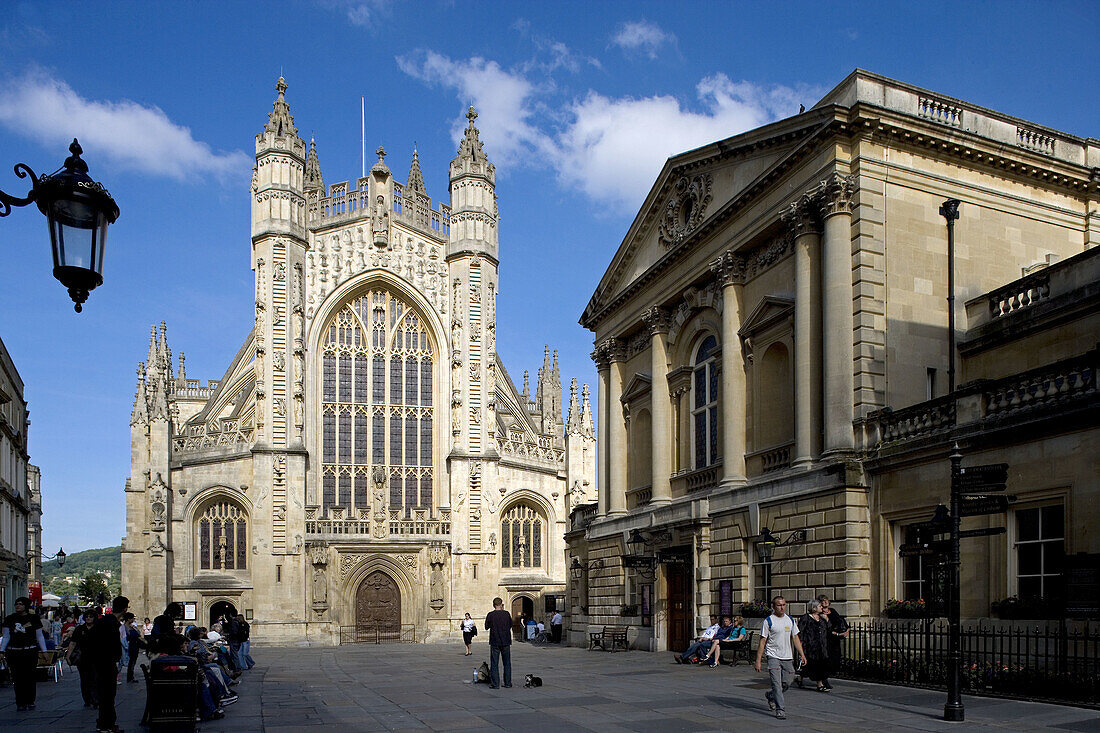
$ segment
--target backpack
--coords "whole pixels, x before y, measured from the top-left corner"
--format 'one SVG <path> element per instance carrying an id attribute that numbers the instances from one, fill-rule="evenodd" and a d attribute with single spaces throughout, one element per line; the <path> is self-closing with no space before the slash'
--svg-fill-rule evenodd
<path id="1" fill-rule="evenodd" d="M 490 683 L 490 669 L 487 662 L 482 662 L 477 671 L 477 679 L 478 683 Z"/>

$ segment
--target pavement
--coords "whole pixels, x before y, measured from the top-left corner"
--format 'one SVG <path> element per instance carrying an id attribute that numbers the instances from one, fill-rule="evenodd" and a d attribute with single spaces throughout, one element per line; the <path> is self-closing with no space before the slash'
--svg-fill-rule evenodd
<path id="1" fill-rule="evenodd" d="M 767 679 L 747 666 L 713 668 L 674 665 L 671 653 L 585 651 L 574 647 L 513 645 L 513 689 L 471 684 L 472 671 L 489 656 L 487 645 L 475 643 L 473 656 L 466 657 L 458 644 L 364 644 L 339 647 L 281 648 L 252 646 L 257 666 L 242 677 L 239 702 L 226 708 L 226 719 L 199 724 L 202 733 L 262 731 L 266 733 L 437 730 L 616 733 L 630 731 L 753 731 L 777 729 L 825 731 L 924 731 L 993 729 L 1100 732 L 1100 710 L 990 698 L 964 696 L 966 723 L 947 723 L 941 720 L 945 692 L 836 680 L 832 694 L 794 688 L 787 694 L 787 720 L 776 720 L 764 701 Z M 95 730 L 95 711 L 82 707 L 76 670 L 67 671 L 60 682 L 39 681 L 36 711 L 16 712 L 12 687 L 0 688 L 0 730 L 59 733 Z M 142 733 L 139 724 L 145 700 L 144 684 L 121 684 L 118 696 L 119 725 L 131 733 Z M 538 674 L 545 682 L 541 688 L 523 688 L 526 673 Z"/>

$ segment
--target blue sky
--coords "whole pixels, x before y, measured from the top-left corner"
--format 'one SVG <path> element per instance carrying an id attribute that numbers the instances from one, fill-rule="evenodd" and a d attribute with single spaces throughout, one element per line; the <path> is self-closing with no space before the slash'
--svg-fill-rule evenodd
<path id="1" fill-rule="evenodd" d="M 498 348 L 515 381 L 540 366 L 544 342 L 561 351 L 563 377 L 594 383 L 590 336 L 576 322 L 666 156 L 795 113 L 860 67 L 1081 136 L 1099 136 L 1096 5 L 1088 2 L 1000 3 L 394 2 L 387 0 L 291 0 L 272 2 L 9 2 L 0 18 L 0 189 L 18 196 L 27 191 L 10 167 L 24 161 L 41 175 L 60 166 L 72 136 L 80 137 L 93 176 L 107 185 L 123 212 L 109 236 L 104 283 L 78 316 L 51 271 L 44 219 L 31 207 L 0 220 L 0 332 L 26 384 L 31 416 L 30 459 L 43 469 L 45 549 L 72 551 L 117 543 L 124 530 L 123 483 L 129 471 L 129 419 L 137 362 L 145 357 L 149 325 L 166 320 L 172 351 L 185 353 L 189 378 L 219 379 L 250 327 L 249 184 L 253 137 L 265 122 L 281 72 L 300 135 L 315 135 L 326 184 L 355 178 L 360 172 L 360 96 L 366 96 L 366 149 L 385 145 L 396 178 L 404 181 L 415 142 L 431 197 L 446 200 L 446 173 L 467 104 L 477 105 L 484 148 L 498 166 L 501 256 Z"/>

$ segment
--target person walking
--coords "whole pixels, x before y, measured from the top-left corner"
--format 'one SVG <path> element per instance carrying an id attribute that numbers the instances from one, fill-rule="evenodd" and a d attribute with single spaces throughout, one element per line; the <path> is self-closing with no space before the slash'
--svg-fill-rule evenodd
<path id="1" fill-rule="evenodd" d="M 551 618 L 550 625 L 553 643 L 560 644 L 562 640 L 563 618 L 560 611 L 556 611 Z"/>
<path id="2" fill-rule="evenodd" d="M 842 639 L 849 637 L 849 625 L 842 615 L 833 607 L 828 596 L 823 594 L 818 596 L 817 600 L 821 603 L 822 613 L 828 622 L 829 630 L 827 646 L 828 654 L 828 676 L 833 678 L 839 671 L 843 657 Z M 832 689 L 831 684 L 826 680 L 827 691 Z"/>
<path id="3" fill-rule="evenodd" d="M 122 619 L 129 607 L 129 600 L 123 596 L 117 596 L 111 603 L 111 612 L 96 620 L 89 633 L 89 638 L 86 645 L 94 673 L 99 713 L 97 728 L 98 733 L 124 733 L 117 725 L 117 717 L 115 708 L 116 680 L 119 661 L 122 655 Z"/>
<path id="4" fill-rule="evenodd" d="M 241 646 L 240 631 L 240 626 L 238 620 L 238 614 L 232 610 L 228 612 L 226 621 L 223 624 L 223 635 L 228 645 L 229 653 L 230 670 L 238 675 L 244 670 L 244 666 L 240 662 L 240 650 Z"/>
<path id="5" fill-rule="evenodd" d="M 126 613 L 123 629 L 125 640 L 124 644 L 126 655 L 127 683 L 133 683 L 137 682 L 134 671 L 140 650 L 147 646 L 143 638 L 135 616 L 131 613 Z"/>
<path id="6" fill-rule="evenodd" d="M 91 663 L 93 659 L 88 651 L 89 634 L 98 616 L 94 608 L 89 608 L 81 617 L 83 622 L 72 631 L 67 644 L 67 658 L 70 665 L 76 665 L 79 674 L 81 694 L 85 708 L 93 708 L 98 707 L 98 703 L 95 688 L 95 673 Z"/>
<path id="7" fill-rule="evenodd" d="M 786 719 L 784 692 L 789 688 L 790 680 L 794 673 L 793 662 L 793 651 L 797 651 L 802 665 L 806 664 L 807 660 L 798 637 L 799 631 L 797 624 L 786 612 L 787 601 L 781 596 L 777 596 L 772 599 L 773 613 L 764 620 L 761 629 L 761 641 L 758 647 L 754 668 L 759 674 L 763 657 L 767 655 L 767 667 L 771 682 L 771 690 L 765 695 L 769 708 L 774 711 L 778 719 Z"/>
<path id="8" fill-rule="evenodd" d="M 512 618 L 509 612 L 504 609 L 504 602 L 499 596 L 493 599 L 494 610 L 490 612 L 486 617 L 484 628 L 489 631 L 490 654 L 490 689 L 496 689 L 500 688 L 500 678 L 498 662 L 502 660 L 503 666 L 504 687 L 512 688 L 510 653 L 511 640 Z"/>
<path id="9" fill-rule="evenodd" d="M 237 621 L 239 625 L 241 642 L 240 653 L 240 661 L 242 669 L 249 670 L 256 665 L 250 654 L 250 625 L 244 615 L 238 615 Z"/>
<path id="10" fill-rule="evenodd" d="M 36 701 L 36 673 L 39 651 L 46 651 L 46 645 L 40 616 L 30 610 L 31 603 L 28 597 L 19 597 L 13 602 L 14 612 L 4 618 L 0 643 L 0 649 L 5 655 L 13 684 L 18 711 L 34 710 Z"/>
<path id="11" fill-rule="evenodd" d="M 467 612 L 464 619 L 460 622 L 460 629 L 461 629 L 466 650 L 464 656 L 472 655 L 471 644 L 473 637 L 477 635 L 476 623 L 472 619 L 470 613 Z"/>
<path id="12" fill-rule="evenodd" d="M 807 677 L 817 683 L 817 691 L 826 693 L 832 688 L 828 685 L 829 669 L 828 640 L 830 632 L 828 621 L 822 613 L 821 602 L 815 599 L 807 603 L 807 612 L 798 620 L 799 638 L 808 662 L 796 674 L 794 681 L 799 688 L 803 687 L 803 677 Z"/>

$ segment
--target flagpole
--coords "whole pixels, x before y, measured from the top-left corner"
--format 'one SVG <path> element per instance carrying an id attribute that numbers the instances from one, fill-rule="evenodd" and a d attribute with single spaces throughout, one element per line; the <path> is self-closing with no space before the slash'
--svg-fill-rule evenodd
<path id="1" fill-rule="evenodd" d="M 361 145 L 362 147 L 361 152 L 362 170 L 361 177 L 365 177 L 365 101 L 365 97 L 361 97 Z"/>

